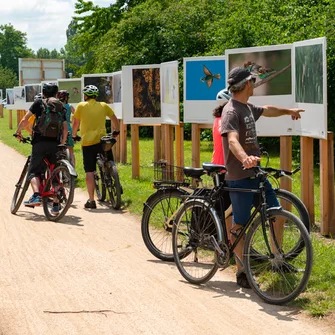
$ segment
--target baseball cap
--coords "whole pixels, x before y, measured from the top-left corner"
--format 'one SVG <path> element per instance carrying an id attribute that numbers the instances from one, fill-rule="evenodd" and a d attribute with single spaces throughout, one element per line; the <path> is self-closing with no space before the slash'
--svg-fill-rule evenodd
<path id="1" fill-rule="evenodd" d="M 228 85 L 228 89 L 230 89 L 230 87 L 239 83 L 243 81 L 244 80 L 249 80 L 253 77 L 252 76 L 251 72 L 247 69 L 243 67 L 235 67 L 229 72 L 227 81 Z"/>

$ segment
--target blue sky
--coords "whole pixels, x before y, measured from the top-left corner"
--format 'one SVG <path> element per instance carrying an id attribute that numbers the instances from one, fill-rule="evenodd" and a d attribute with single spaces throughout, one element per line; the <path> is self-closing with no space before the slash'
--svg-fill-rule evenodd
<path id="1" fill-rule="evenodd" d="M 46 48 L 50 50 L 54 49 L 58 50 L 66 44 L 66 30 L 74 13 L 76 0 L 9 0 L 1 6 L 0 24 L 7 24 L 11 23 L 15 29 L 27 33 L 27 43 L 28 47 L 36 51 L 40 48 Z M 93 0 L 93 3 L 101 7 L 107 7 L 115 0 Z"/>

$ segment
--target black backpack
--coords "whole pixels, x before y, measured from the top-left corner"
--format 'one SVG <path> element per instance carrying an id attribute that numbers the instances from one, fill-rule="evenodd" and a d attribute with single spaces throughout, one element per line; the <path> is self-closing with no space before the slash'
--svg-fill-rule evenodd
<path id="1" fill-rule="evenodd" d="M 52 97 L 53 98 L 43 99 L 42 102 L 42 107 L 43 109 L 41 114 L 35 122 L 34 131 L 44 137 L 59 139 L 62 133 L 62 125 L 64 120 L 64 114 L 66 110 L 61 102 L 57 99 Z"/>

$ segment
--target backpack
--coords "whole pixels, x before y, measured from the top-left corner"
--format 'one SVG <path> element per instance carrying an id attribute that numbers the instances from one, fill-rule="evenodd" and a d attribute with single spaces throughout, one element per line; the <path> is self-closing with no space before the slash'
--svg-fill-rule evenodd
<path id="1" fill-rule="evenodd" d="M 42 110 L 41 114 L 35 122 L 34 131 L 44 137 L 59 139 L 61 135 L 62 131 L 62 125 L 64 120 L 64 115 L 65 109 L 62 103 L 58 99 L 54 98 L 42 99 L 42 106 L 43 110 Z"/>

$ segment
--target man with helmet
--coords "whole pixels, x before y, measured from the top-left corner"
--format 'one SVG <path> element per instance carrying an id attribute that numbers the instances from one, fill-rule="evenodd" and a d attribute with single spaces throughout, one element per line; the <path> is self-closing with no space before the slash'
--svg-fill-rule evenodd
<path id="1" fill-rule="evenodd" d="M 68 135 L 66 143 L 67 148 L 68 148 L 72 165 L 75 166 L 75 162 L 74 149 L 73 151 L 74 145 L 74 141 L 72 137 L 72 133 L 71 118 L 72 114 L 74 114 L 74 110 L 73 106 L 69 104 L 69 92 L 66 90 L 60 90 L 57 94 L 57 98 L 61 101 L 66 109 L 66 117 L 68 129 Z"/>
<path id="2" fill-rule="evenodd" d="M 24 202 L 25 205 L 31 207 L 41 205 L 41 199 L 39 191 L 40 183 L 40 175 L 44 172 L 45 168 L 44 158 L 47 158 L 51 164 L 56 163 L 57 146 L 60 144 L 65 144 L 67 133 L 67 127 L 65 111 L 64 107 L 60 101 L 56 97 L 58 90 L 57 84 L 53 83 L 43 83 L 42 92 L 45 99 L 37 98 L 36 99 L 20 122 L 16 131 L 16 134 L 19 139 L 22 138 L 21 130 L 26 128 L 29 123 L 29 119 L 33 116 L 35 116 L 35 126 L 33 127 L 32 140 L 32 151 L 30 164 L 28 170 L 28 178 L 30 179 L 32 188 L 34 193 L 29 200 Z M 62 129 L 57 138 L 53 138 L 42 136 L 37 127 L 38 122 L 46 108 L 46 101 L 50 100 L 63 114 Z"/>
<path id="3" fill-rule="evenodd" d="M 266 117 L 276 117 L 284 115 L 290 116 L 295 120 L 301 118 L 300 113 L 305 110 L 296 108 L 288 109 L 271 106 L 256 107 L 248 102 L 249 97 L 253 95 L 253 91 L 256 78 L 249 70 L 243 67 L 237 67 L 232 69 L 228 75 L 228 89 L 232 93 L 232 97 L 222 110 L 222 117 L 221 134 L 223 138 L 224 153 L 227 172 L 225 178 L 228 186 L 232 188 L 257 189 L 259 186 L 259 178 L 255 177 L 254 172 L 250 168 L 258 165 L 260 160 L 260 151 L 257 136 L 255 123 L 262 115 Z M 230 197 L 233 209 L 233 226 L 231 230 L 231 240 L 234 242 L 235 238 L 246 224 L 250 216 L 251 209 L 254 203 L 254 193 L 250 192 L 229 192 Z M 235 250 L 235 257 L 238 270 L 236 275 L 237 283 L 240 287 L 250 288 L 242 263 L 244 242 L 242 238 Z M 271 207 L 277 207 L 279 204 L 271 185 L 268 180 L 265 182 L 267 204 Z M 280 225 L 276 225 L 275 229 L 280 235 Z"/>
<path id="4" fill-rule="evenodd" d="M 114 131 L 113 133 L 116 137 L 119 133 L 119 123 L 112 109 L 104 102 L 99 102 L 96 100 L 99 94 L 99 89 L 93 85 L 86 85 L 83 90 L 85 101 L 78 104 L 73 117 L 73 137 L 77 137 L 77 132 L 80 125 L 81 133 L 81 139 L 84 169 L 86 174 L 86 182 L 89 198 L 85 204 L 84 207 L 88 209 L 96 209 L 96 203 L 94 199 L 94 194 L 95 186 L 94 173 L 96 169 L 96 155 L 102 151 L 100 140 L 102 136 L 106 135 L 106 117 L 108 116 L 112 123 Z"/>

